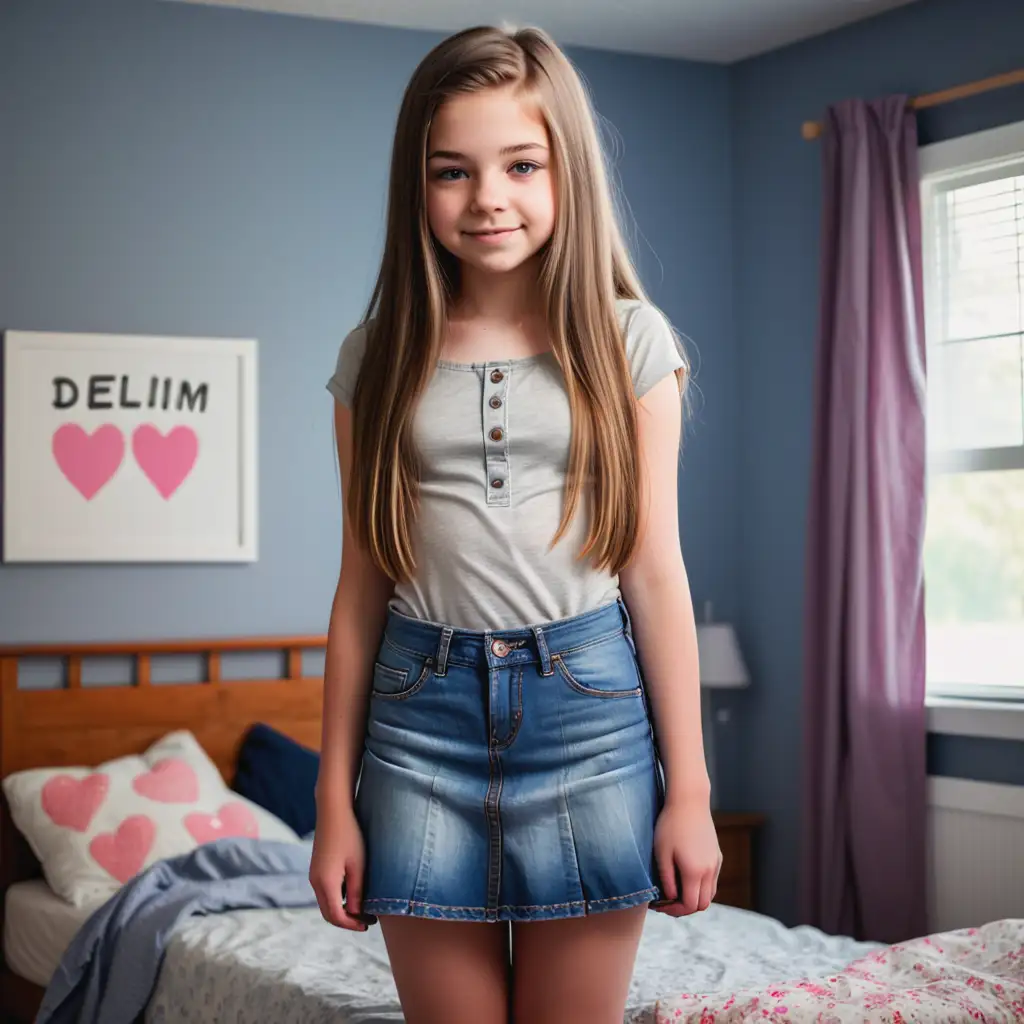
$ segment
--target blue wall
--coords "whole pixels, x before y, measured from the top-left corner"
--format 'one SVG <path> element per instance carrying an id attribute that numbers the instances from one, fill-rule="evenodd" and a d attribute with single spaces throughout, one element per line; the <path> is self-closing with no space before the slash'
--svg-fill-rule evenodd
<path id="1" fill-rule="evenodd" d="M 761 889 L 764 911 L 787 920 L 795 919 L 798 872 L 804 546 L 812 429 L 812 382 L 817 311 L 820 185 L 820 146 L 801 140 L 800 123 L 818 117 L 826 104 L 851 96 L 929 92 L 1019 67 L 1024 49 L 1024 5 L 1018 0 L 929 0 L 733 67 L 734 228 L 740 423 L 740 632 L 755 684 L 738 704 L 735 747 L 742 792 L 747 804 L 770 815 L 762 846 Z M 1024 784 L 1024 745 L 930 736 L 929 771 Z M 1024 88 L 1019 87 L 921 113 L 920 141 L 928 143 L 1024 118 Z"/>
<path id="2" fill-rule="evenodd" d="M 149 0 L 0 0 L 0 328 L 254 337 L 260 341 L 259 562 L 252 565 L 0 566 L 0 643 L 315 632 L 325 629 L 340 556 L 339 505 L 326 382 L 341 339 L 365 308 L 378 259 L 391 135 L 402 89 L 415 64 L 436 40 L 435 35 Z M 693 589 L 728 614 L 736 607 L 736 397 L 731 291 L 728 69 L 584 51 L 573 53 L 593 88 L 596 104 L 620 136 L 620 174 L 638 226 L 638 258 L 653 296 L 699 349 L 705 408 L 693 422 L 682 504 Z"/>

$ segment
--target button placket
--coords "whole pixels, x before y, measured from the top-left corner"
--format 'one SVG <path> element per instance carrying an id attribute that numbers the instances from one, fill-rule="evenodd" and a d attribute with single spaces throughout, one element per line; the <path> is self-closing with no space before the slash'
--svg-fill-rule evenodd
<path id="1" fill-rule="evenodd" d="M 510 367 L 506 364 L 487 364 L 485 368 L 483 395 L 483 416 L 486 481 L 486 505 L 491 506 L 509 506 L 511 502 L 511 487 L 508 452 L 507 404 Z"/>

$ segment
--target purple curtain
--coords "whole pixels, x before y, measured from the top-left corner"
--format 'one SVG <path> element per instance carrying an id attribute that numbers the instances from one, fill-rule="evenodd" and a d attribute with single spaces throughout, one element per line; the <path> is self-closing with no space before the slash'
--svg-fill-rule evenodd
<path id="1" fill-rule="evenodd" d="M 926 754 L 924 611 L 922 554 L 925 510 L 925 358 L 920 211 L 915 115 L 902 95 L 873 102 L 846 101 L 828 110 L 822 142 L 824 180 L 820 317 L 815 387 L 814 449 L 810 495 L 805 617 L 803 866 L 803 919 L 830 933 L 893 942 L 926 933 Z"/>

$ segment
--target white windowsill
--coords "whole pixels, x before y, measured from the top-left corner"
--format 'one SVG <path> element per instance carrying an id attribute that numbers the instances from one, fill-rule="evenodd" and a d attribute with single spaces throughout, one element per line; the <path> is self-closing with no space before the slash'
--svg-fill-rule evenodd
<path id="1" fill-rule="evenodd" d="M 927 696 L 926 701 L 927 730 L 931 733 L 959 735 L 1024 741 L 1024 702 L 1006 702 L 947 697 Z"/>

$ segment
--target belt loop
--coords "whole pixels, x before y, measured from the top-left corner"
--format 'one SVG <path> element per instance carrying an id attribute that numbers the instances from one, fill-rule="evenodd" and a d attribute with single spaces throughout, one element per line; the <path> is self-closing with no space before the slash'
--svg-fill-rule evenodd
<path id="1" fill-rule="evenodd" d="M 623 617 L 625 636 L 633 652 L 635 657 L 637 652 L 632 630 L 632 625 L 629 611 L 623 598 L 620 595 L 617 600 Z"/>
<path id="2" fill-rule="evenodd" d="M 535 638 L 541 661 L 541 673 L 544 677 L 554 674 L 546 638 L 543 628 L 539 626 L 533 626 L 531 628 Z"/>
<path id="3" fill-rule="evenodd" d="M 436 658 L 435 677 L 446 677 L 449 648 L 453 632 L 453 628 L 448 626 L 443 626 L 441 633 Z"/>

